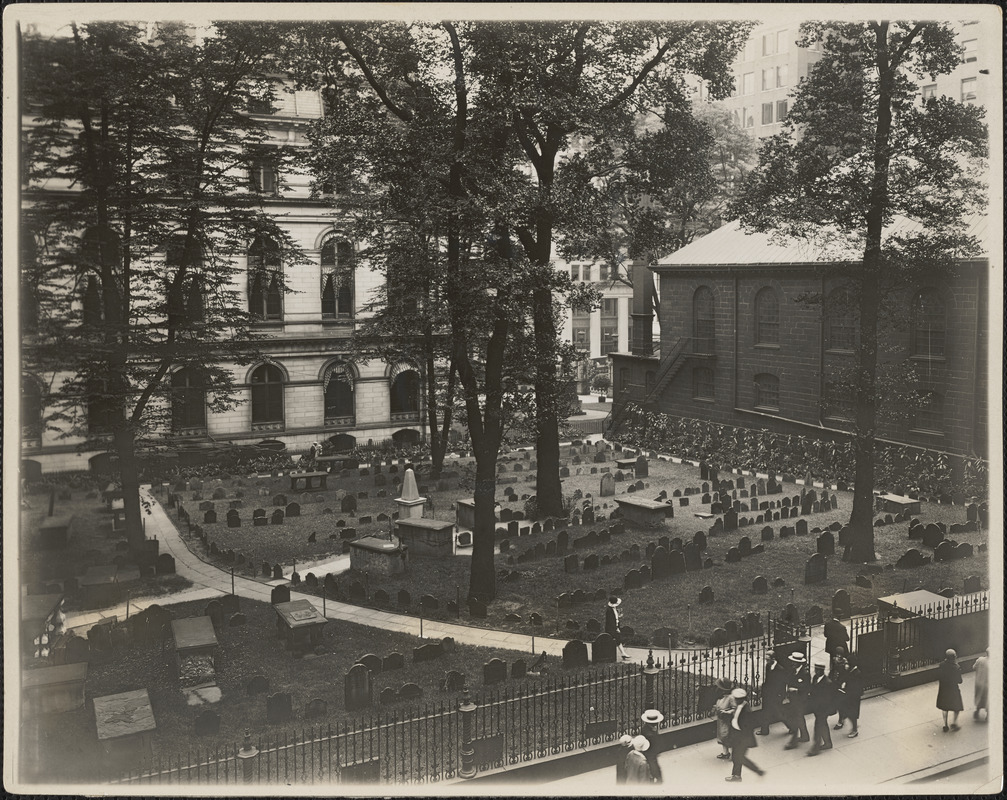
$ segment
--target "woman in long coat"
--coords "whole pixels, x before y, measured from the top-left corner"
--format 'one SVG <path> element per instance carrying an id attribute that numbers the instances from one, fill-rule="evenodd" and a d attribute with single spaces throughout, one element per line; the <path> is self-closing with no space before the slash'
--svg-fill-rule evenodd
<path id="1" fill-rule="evenodd" d="M 734 699 L 731 694 L 733 684 L 729 679 L 722 677 L 716 680 L 715 685 L 720 694 L 715 704 L 717 741 L 722 747 L 722 752 L 716 757 L 727 760 L 731 757 L 729 742 L 731 731 L 731 724 L 736 706 Z"/>
<path id="2" fill-rule="evenodd" d="M 961 671 L 956 660 L 956 652 L 952 649 L 948 649 L 944 660 L 939 666 L 939 686 L 936 705 L 942 711 L 944 724 L 942 728 L 944 732 L 960 730 L 957 724 L 958 713 L 963 710 L 963 703 L 959 686 L 962 682 Z M 949 712 L 952 713 L 950 728 L 948 722 Z"/>
<path id="3" fill-rule="evenodd" d="M 621 616 L 619 608 L 622 602 L 621 598 L 615 596 L 611 596 L 607 604 L 605 611 L 605 633 L 612 637 L 623 660 L 629 660 L 629 656 L 626 651 L 622 643 L 621 624 Z"/>
<path id="4" fill-rule="evenodd" d="M 651 772 L 644 752 L 649 749 L 650 743 L 643 735 L 637 735 L 632 742 L 632 750 L 626 755 L 626 784 L 648 784 L 652 782 Z"/>
<path id="5" fill-rule="evenodd" d="M 834 729 L 841 729 L 844 720 L 849 719 L 852 724 L 852 731 L 847 734 L 847 738 L 855 738 L 859 735 L 858 722 L 863 691 L 863 677 L 858 664 L 851 659 L 842 672 L 840 680 L 837 684 L 839 688 L 838 702 L 839 708 L 839 722 Z"/>

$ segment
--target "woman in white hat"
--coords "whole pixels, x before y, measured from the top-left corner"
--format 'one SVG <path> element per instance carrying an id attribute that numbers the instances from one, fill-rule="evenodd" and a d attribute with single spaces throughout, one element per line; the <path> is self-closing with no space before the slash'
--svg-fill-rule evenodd
<path id="1" fill-rule="evenodd" d="M 647 784 L 653 782 L 646 754 L 650 747 L 650 742 L 641 734 L 632 739 L 631 744 L 632 748 L 626 757 L 626 784 Z"/>
<path id="2" fill-rule="evenodd" d="M 736 706 L 730 725 L 731 729 L 730 740 L 733 761 L 732 774 L 724 779 L 730 782 L 740 782 L 742 778 L 741 774 L 743 765 L 759 775 L 763 775 L 764 771 L 747 758 L 747 750 L 757 745 L 754 733 L 755 724 L 747 700 L 747 691 L 740 686 L 731 691 L 731 696 Z"/>
<path id="3" fill-rule="evenodd" d="M 630 660 L 629 656 L 626 652 L 622 643 L 621 632 L 621 618 L 620 607 L 622 602 L 621 598 L 614 596 L 610 596 L 605 612 L 605 633 L 612 637 L 616 644 L 620 655 L 623 660 Z"/>
<path id="4" fill-rule="evenodd" d="M 663 784 L 663 776 L 658 757 L 661 751 L 658 726 L 664 719 L 664 715 L 656 709 L 648 709 L 640 716 L 643 723 L 642 735 L 650 743 L 646 753 L 646 758 L 650 769 L 652 781 L 658 784 Z"/>

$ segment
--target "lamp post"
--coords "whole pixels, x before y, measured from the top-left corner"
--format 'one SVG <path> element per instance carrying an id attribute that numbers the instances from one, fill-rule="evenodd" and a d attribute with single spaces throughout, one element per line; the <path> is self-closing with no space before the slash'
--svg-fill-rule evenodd
<path id="1" fill-rule="evenodd" d="M 463 690 L 463 697 L 458 709 L 462 717 L 462 745 L 460 753 L 461 757 L 461 767 L 459 771 L 459 776 L 466 779 L 474 777 L 476 773 L 474 761 L 474 751 L 472 731 L 476 705 L 471 700 L 467 686 Z"/>

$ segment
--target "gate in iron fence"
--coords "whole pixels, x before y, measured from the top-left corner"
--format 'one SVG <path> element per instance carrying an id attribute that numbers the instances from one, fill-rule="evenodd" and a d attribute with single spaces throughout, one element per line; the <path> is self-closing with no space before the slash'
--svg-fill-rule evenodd
<path id="1" fill-rule="evenodd" d="M 116 784 L 225 784 L 229 783 L 296 784 L 378 783 L 385 784 L 431 783 L 458 777 L 470 777 L 479 771 L 521 763 L 615 740 L 623 732 L 639 732 L 641 711 L 655 707 L 665 712 L 664 729 L 711 717 L 716 696 L 713 684 L 721 676 L 748 688 L 754 703 L 760 702 L 761 676 L 770 644 L 767 637 L 734 642 L 719 649 L 672 654 L 666 660 L 649 658 L 646 666 L 615 664 L 601 669 L 558 673 L 528 687 L 485 687 L 470 699 L 466 689 L 460 703 L 429 704 L 406 715 L 376 714 L 350 722 L 254 739 L 246 733 L 245 742 L 169 758 L 151 768 L 119 777 Z"/>
<path id="2" fill-rule="evenodd" d="M 981 592 L 951 598 L 925 606 L 891 610 L 883 614 L 851 619 L 851 652 L 855 653 L 867 688 L 887 685 L 892 677 L 904 672 L 933 665 L 942 660 L 946 649 L 950 647 L 962 655 L 981 651 L 988 645 L 989 593 Z"/>

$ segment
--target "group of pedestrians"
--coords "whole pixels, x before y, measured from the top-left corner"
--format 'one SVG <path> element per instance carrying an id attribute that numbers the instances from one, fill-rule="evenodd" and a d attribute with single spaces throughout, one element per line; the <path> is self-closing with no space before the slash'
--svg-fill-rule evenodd
<path id="1" fill-rule="evenodd" d="M 660 752 L 658 726 L 664 719 L 664 715 L 656 709 L 649 709 L 641 715 L 642 728 L 640 733 L 635 736 L 627 734 L 620 737 L 620 743 L 626 750 L 617 757 L 616 770 L 616 783 L 621 784 L 663 784 L 663 777 L 658 758 Z"/>
<path id="2" fill-rule="evenodd" d="M 964 707 L 959 686 L 962 682 L 962 673 L 957 661 L 957 652 L 953 649 L 948 649 L 939 667 L 938 682 L 937 708 L 943 712 L 943 732 L 956 732 L 960 729 L 957 723 L 958 715 Z M 975 678 L 974 683 L 974 706 L 973 719 L 980 720 L 980 712 L 985 711 L 988 720 L 988 649 L 974 663 Z"/>

